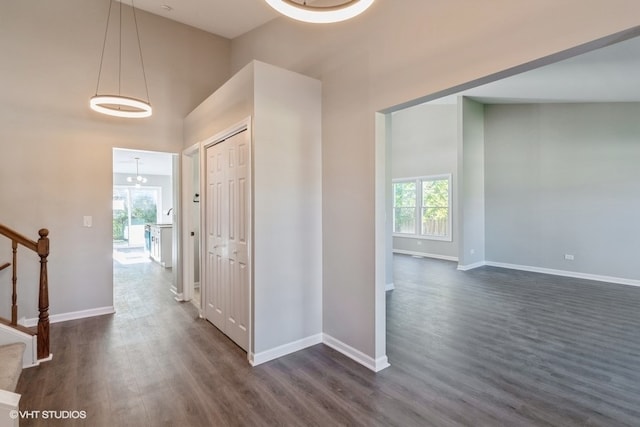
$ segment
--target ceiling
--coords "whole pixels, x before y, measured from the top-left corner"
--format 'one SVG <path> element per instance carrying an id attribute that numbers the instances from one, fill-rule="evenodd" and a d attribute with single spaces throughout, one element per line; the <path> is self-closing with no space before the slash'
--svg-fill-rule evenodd
<path id="1" fill-rule="evenodd" d="M 636 38 L 495 82 L 464 91 L 460 94 L 476 98 L 484 103 L 527 102 L 571 102 L 640 101 L 640 38 Z M 259 26 L 280 15 L 263 0 L 135 0 L 136 7 L 167 18 L 216 34 L 229 38 L 234 38 Z M 132 0 L 121 0 L 130 4 Z M 171 10 L 162 7 L 167 5 Z"/>
<path id="2" fill-rule="evenodd" d="M 139 172 L 141 176 L 152 175 L 162 175 L 166 176 L 172 174 L 172 163 L 173 155 L 169 153 L 146 151 L 142 151 L 123 149 L 113 149 L 113 173 L 118 173 L 136 175 L 136 163 L 135 158 L 139 157 Z"/>
<path id="3" fill-rule="evenodd" d="M 135 7 L 166 18 L 195 27 L 208 32 L 232 39 L 262 25 L 270 20 L 279 16 L 264 0 L 134 0 Z M 131 4 L 131 0 L 121 0 L 126 4 Z"/>
<path id="4" fill-rule="evenodd" d="M 456 95 L 440 100 L 440 103 L 455 102 L 455 97 L 459 95 L 469 96 L 483 103 L 582 102 L 640 102 L 640 36 L 532 70 L 460 92 Z"/>
<path id="5" fill-rule="evenodd" d="M 437 103 L 455 103 L 458 95 L 468 96 L 484 103 L 580 102 L 640 102 L 640 36 L 613 45 L 464 91 L 452 96 L 430 102 Z M 263 0 L 135 0 L 136 7 L 227 37 L 235 37 L 277 16 Z M 140 157 L 140 173 L 150 175 L 171 175 L 171 154 L 116 149 L 113 156 L 114 173 L 135 174 L 135 157 Z M 164 3 L 175 9 L 168 13 L 160 8 Z"/>

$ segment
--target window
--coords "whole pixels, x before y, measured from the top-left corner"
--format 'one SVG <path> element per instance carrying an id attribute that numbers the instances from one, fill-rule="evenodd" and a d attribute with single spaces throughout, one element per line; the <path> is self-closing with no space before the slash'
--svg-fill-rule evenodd
<path id="1" fill-rule="evenodd" d="M 160 200 L 160 195 L 161 189 L 157 187 L 144 187 L 140 188 L 132 187 L 114 186 L 113 191 L 113 240 L 119 242 L 128 242 L 129 246 L 142 245 L 144 242 L 144 225 L 148 223 L 158 223 L 158 207 Z"/>
<path id="2" fill-rule="evenodd" d="M 393 180 L 393 233 L 401 236 L 451 241 L 451 175 L 440 175 L 418 178 Z"/>

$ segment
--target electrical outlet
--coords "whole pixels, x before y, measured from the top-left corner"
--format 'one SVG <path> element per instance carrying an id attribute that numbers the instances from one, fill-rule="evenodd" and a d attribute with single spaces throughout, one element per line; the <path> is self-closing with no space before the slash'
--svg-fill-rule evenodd
<path id="1" fill-rule="evenodd" d="M 83 226 L 86 227 L 92 227 L 92 216 L 84 216 L 83 219 Z"/>
<path id="2" fill-rule="evenodd" d="M 417 240 L 417 245 L 420 246 L 422 245 L 422 241 L 421 240 Z"/>
<path id="3" fill-rule="evenodd" d="M 565 260 L 568 260 L 573 261 L 574 259 L 574 255 L 570 254 L 565 254 L 564 256 Z"/>
<path id="4" fill-rule="evenodd" d="M 470 254 L 473 255 L 475 254 L 475 249 L 470 249 Z"/>

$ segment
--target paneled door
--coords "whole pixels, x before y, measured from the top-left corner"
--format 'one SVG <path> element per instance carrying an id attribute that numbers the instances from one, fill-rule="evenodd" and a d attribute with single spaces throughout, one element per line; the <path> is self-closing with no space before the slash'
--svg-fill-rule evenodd
<path id="1" fill-rule="evenodd" d="M 247 352 L 249 341 L 250 273 L 249 259 L 250 213 L 250 149 L 249 132 L 244 131 L 206 149 L 206 157 L 206 214 L 207 248 L 205 303 L 205 317 Z"/>

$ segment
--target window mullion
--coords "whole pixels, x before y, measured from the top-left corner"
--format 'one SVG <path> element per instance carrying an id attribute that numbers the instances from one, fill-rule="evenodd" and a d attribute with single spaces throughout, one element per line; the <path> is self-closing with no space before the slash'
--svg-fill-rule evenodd
<path id="1" fill-rule="evenodd" d="M 422 202 L 423 196 L 422 179 L 416 179 L 416 222 L 415 220 L 416 235 L 419 236 L 422 234 Z"/>

